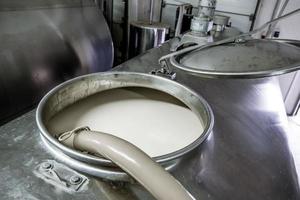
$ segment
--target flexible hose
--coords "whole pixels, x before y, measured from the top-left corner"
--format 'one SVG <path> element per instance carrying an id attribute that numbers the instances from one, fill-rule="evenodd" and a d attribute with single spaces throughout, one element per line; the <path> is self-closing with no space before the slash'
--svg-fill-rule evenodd
<path id="1" fill-rule="evenodd" d="M 58 140 L 67 146 L 75 149 L 101 155 L 112 161 L 130 175 L 142 185 L 158 200 L 195 200 L 191 194 L 172 176 L 168 172 L 141 150 L 125 140 L 109 134 L 98 132 L 89 131 L 88 129 L 83 128 L 77 130 L 76 133 L 68 132 L 60 136 Z"/>

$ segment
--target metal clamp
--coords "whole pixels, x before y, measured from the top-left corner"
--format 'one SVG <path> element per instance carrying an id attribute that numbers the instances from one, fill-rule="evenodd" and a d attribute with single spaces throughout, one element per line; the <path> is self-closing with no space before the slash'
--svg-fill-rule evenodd
<path id="1" fill-rule="evenodd" d="M 58 140 L 58 141 L 62 142 L 60 141 L 64 141 L 71 137 L 73 134 L 77 134 L 82 131 L 90 131 L 90 128 L 87 126 L 83 127 L 79 127 L 74 129 L 74 130 L 66 132 L 56 135 L 56 136 Z"/>
<path id="2" fill-rule="evenodd" d="M 176 73 L 171 71 L 171 70 L 168 65 L 166 60 L 160 60 L 161 68 L 159 69 L 155 69 L 150 72 L 150 74 L 156 75 L 171 79 L 171 80 L 175 80 L 176 78 Z"/>
<path id="3" fill-rule="evenodd" d="M 68 192 L 76 192 L 83 191 L 84 189 L 83 185 L 84 186 L 88 184 L 88 178 L 65 166 L 52 160 L 48 160 L 43 162 L 36 167 L 34 171 L 35 175 L 42 179 L 46 182 L 54 186 L 64 190 Z"/>

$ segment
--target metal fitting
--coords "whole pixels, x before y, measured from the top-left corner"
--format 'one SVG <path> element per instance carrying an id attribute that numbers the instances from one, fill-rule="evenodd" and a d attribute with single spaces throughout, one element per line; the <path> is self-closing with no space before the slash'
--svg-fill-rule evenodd
<path id="1" fill-rule="evenodd" d="M 48 170 L 52 168 L 54 166 L 52 164 L 48 162 L 45 162 L 41 164 L 41 168 L 44 170 Z"/>
<path id="2" fill-rule="evenodd" d="M 83 179 L 79 176 L 75 175 L 76 176 L 72 176 L 70 179 L 70 183 L 74 185 L 77 185 L 81 183 Z"/>

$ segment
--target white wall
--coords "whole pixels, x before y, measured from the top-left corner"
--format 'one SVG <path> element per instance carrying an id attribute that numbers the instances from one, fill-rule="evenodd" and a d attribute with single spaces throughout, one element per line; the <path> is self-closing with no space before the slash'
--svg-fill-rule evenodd
<path id="1" fill-rule="evenodd" d="M 300 13 L 299 13 L 278 23 L 278 28 L 280 29 L 281 33 L 281 34 L 280 38 L 284 38 L 300 40 Z M 290 0 L 285 12 L 286 13 L 290 12 L 298 8 L 300 8 L 300 1 L 298 0 Z"/>
<path id="2" fill-rule="evenodd" d="M 297 73 L 292 73 L 280 76 L 279 79 L 280 84 L 284 100 L 285 100 L 287 113 L 291 115 L 293 108 L 297 102 L 300 94 L 300 72 L 295 72 Z M 280 39 L 291 39 L 300 40 L 300 13 L 295 15 L 289 18 L 285 19 L 277 24 L 276 30 L 280 31 Z M 255 24 L 255 27 L 258 27 L 270 20 L 272 13 L 274 9 L 276 0 L 263 0 L 261 6 L 259 10 Z M 300 8 L 300 0 L 290 0 L 288 5 L 284 13 L 286 13 L 294 10 Z M 266 34 L 265 30 L 262 34 Z M 281 5 L 283 2 L 281 0 Z"/>
<path id="3" fill-rule="evenodd" d="M 277 24 L 276 29 L 280 31 L 280 38 L 285 39 L 293 39 L 300 40 L 300 13 L 289 18 L 285 19 Z M 255 24 L 255 28 L 260 26 L 264 23 L 270 20 L 273 10 L 274 9 L 276 0 L 263 0 L 260 8 L 258 14 Z M 298 0 L 290 0 L 288 5 L 284 13 L 286 13 L 294 10 L 298 8 L 300 8 L 300 1 Z"/>

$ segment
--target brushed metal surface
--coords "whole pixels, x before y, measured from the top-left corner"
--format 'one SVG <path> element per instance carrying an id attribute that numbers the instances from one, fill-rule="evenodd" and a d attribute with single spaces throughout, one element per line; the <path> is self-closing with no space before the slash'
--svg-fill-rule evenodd
<path id="1" fill-rule="evenodd" d="M 129 57 L 129 52 L 133 49 L 130 49 L 130 32 L 131 26 L 130 26 L 132 22 L 141 21 L 149 21 L 150 23 L 150 17 L 152 18 L 152 22 L 160 22 L 161 16 L 162 2 L 163 4 L 162 0 L 142 0 L 144 1 L 138 0 L 127 0 L 129 1 L 125 1 L 126 6 L 125 7 L 125 16 L 127 16 L 125 22 L 125 27 L 126 25 L 124 39 L 125 44 L 124 51 L 123 53 L 127 61 Z M 150 15 L 151 5 L 151 1 L 153 4 L 152 3 L 153 6 L 152 8 L 153 12 L 151 17 Z"/>
<path id="2" fill-rule="evenodd" d="M 298 44 L 292 45 L 283 41 L 278 42 L 275 40 L 246 39 L 241 42 L 227 43 L 198 50 L 197 49 L 191 52 L 174 57 L 171 58 L 171 62 L 173 66 L 182 70 L 188 73 L 192 73 L 200 76 L 216 78 L 225 78 L 229 77 L 242 78 L 252 78 L 272 76 L 292 72 L 300 69 L 300 48 L 297 46 Z"/>
<path id="3" fill-rule="evenodd" d="M 153 22 L 151 25 L 148 21 L 135 21 L 137 22 L 132 22 L 130 25 L 130 31 L 129 50 L 128 48 L 129 54 L 129 58 L 132 58 L 152 48 L 158 47 L 168 39 L 169 35 L 169 25 L 160 23 Z"/>
<path id="4" fill-rule="evenodd" d="M 77 7 L 94 6 L 95 4 L 94 0 L 21 0 L 23 1 L 17 0 L 1 0 L 0 3 L 0 10 L 3 11 L 7 11 L 28 10 L 32 10 L 47 9 L 51 8 L 52 9 L 58 8 Z M 97 0 L 100 1 L 102 0 Z"/>
<path id="5" fill-rule="evenodd" d="M 104 71 L 111 69 L 113 61 L 113 47 L 110 34 L 104 18 L 101 12 L 93 2 L 89 0 L 85 1 L 72 0 L 64 1 L 60 0 L 50 1 L 12 1 L 0 1 L 0 41 L 1 45 L 0 56 L 0 92 L 1 96 L 0 113 L 0 122 L 14 116 L 36 104 L 44 94 L 56 85 L 71 78 L 79 75 L 93 72 Z"/>
<path id="6" fill-rule="evenodd" d="M 177 81 L 191 87 L 203 96 L 211 105 L 215 118 L 215 125 L 212 133 L 200 148 L 196 149 L 195 153 L 178 165 L 172 173 L 197 199 L 202 200 L 254 200 L 296 200 L 300 199 L 299 188 L 295 167 L 286 136 L 289 130 L 283 102 L 276 77 L 243 80 L 237 79 L 210 79 L 200 78 L 177 71 Z M 121 200 L 153 200 L 153 197 L 137 184 L 111 184 L 91 177 L 87 192 L 72 194 L 62 192 L 35 177 L 32 172 L 35 166 L 43 160 L 54 159 L 41 140 L 35 120 L 35 111 L 32 111 L 15 120 L 8 123 L 0 128 L 0 146 L 1 150 L 0 159 L 0 189 L 1 199 L 20 199 L 79 200 L 83 199 L 98 200 L 116 199 Z M 139 72 L 148 72 L 155 68 L 159 68 L 157 61 L 161 56 L 169 53 L 170 46 L 167 44 L 160 48 L 154 49 L 123 64 L 115 70 Z"/>

